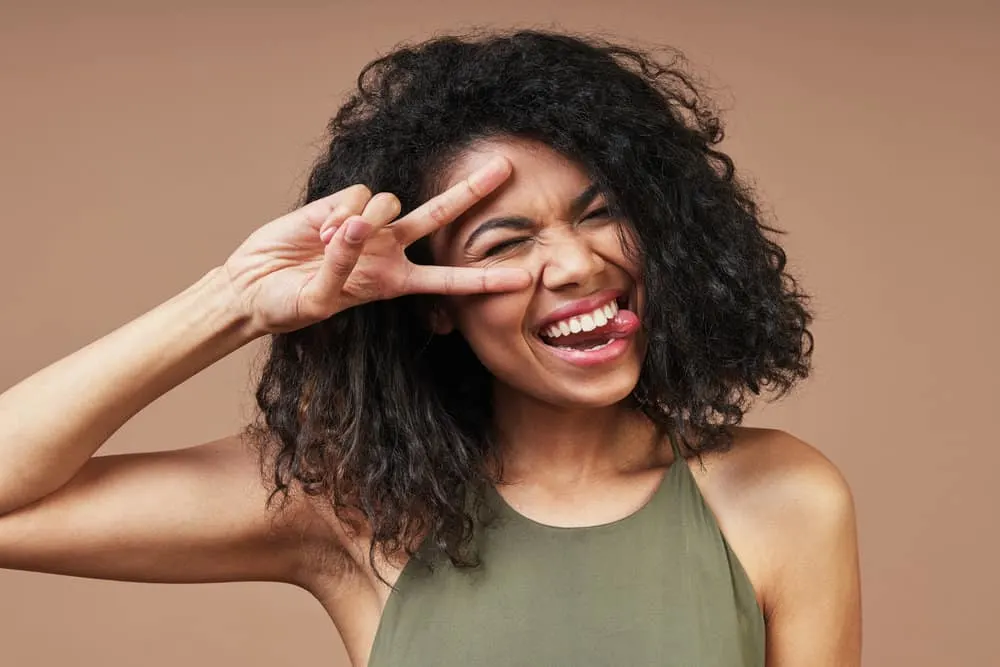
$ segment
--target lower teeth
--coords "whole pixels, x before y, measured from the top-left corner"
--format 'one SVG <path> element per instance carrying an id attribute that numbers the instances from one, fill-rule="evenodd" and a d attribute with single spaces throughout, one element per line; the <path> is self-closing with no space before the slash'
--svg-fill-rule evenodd
<path id="1" fill-rule="evenodd" d="M 554 346 L 560 349 L 575 351 L 592 351 L 600 349 L 610 345 L 613 339 L 609 339 L 604 342 L 598 344 L 594 346 L 586 348 L 563 346 Z"/>

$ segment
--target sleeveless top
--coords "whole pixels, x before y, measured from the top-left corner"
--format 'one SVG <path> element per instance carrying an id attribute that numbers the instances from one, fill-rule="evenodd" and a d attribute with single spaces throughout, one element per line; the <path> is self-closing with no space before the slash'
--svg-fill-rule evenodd
<path id="1" fill-rule="evenodd" d="M 413 558 L 406 564 L 385 606 L 370 655 L 369 667 L 573 667 L 590 666 L 765 667 L 765 625 L 751 582 L 721 532 L 671 434 L 675 458 L 652 497 L 636 513 L 609 523 L 585 527 L 556 527 L 538 523 L 518 513 L 490 486 L 484 500 L 496 519 L 477 526 L 475 542 L 481 564 L 474 568 L 454 568 L 445 557 L 423 556 L 434 563 L 432 569 Z"/>

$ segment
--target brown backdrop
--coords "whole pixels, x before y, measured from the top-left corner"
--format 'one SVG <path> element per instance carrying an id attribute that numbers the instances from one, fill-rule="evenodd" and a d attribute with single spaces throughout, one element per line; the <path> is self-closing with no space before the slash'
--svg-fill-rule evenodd
<path id="1" fill-rule="evenodd" d="M 729 149 L 784 229 L 791 262 L 818 300 L 816 375 L 784 403 L 755 409 L 746 423 L 784 427 L 822 449 L 846 474 L 857 498 L 863 564 L 866 664 L 919 667 L 997 664 L 994 626 L 1000 618 L 997 521 L 1000 456 L 992 424 L 998 395 L 997 184 L 1000 48 L 997 9 L 942 1 L 935 7 L 858 1 L 820 9 L 797 3 L 625 0 L 567 3 L 533 0 L 482 3 L 397 0 L 294 8 L 195 8 L 164 1 L 143 9 L 58 7 L 52 4 L 5 8 L 0 19 L 0 222 L 2 226 L 0 386 L 5 387 L 166 299 L 226 257 L 248 232 L 292 205 L 327 121 L 361 65 L 398 42 L 470 25 L 567 27 L 680 46 L 712 81 L 729 117 Z M 346 665 L 339 641 L 319 605 L 295 588 L 261 584 L 155 586 L 4 572 L 0 574 L 0 663 L 14 665 L 266 665 L 290 659 L 299 664 Z M 105 452 L 188 446 L 235 430 L 249 412 L 248 371 L 253 349 L 247 347 L 156 402 L 115 435 Z"/>

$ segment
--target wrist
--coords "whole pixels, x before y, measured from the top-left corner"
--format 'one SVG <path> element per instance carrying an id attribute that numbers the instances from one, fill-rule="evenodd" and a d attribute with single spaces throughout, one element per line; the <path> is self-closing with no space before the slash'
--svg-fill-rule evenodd
<path id="1" fill-rule="evenodd" d="M 243 345 L 263 336 L 266 332 L 258 330 L 244 300 L 234 287 L 224 266 L 217 266 L 208 271 L 192 288 L 197 292 L 207 311 L 207 317 L 221 330 L 234 337 L 237 345 Z"/>

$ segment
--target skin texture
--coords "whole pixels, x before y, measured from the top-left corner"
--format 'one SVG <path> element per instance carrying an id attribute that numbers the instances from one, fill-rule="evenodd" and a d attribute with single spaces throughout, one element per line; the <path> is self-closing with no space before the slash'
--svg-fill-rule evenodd
<path id="1" fill-rule="evenodd" d="M 565 465 L 560 456 L 549 456 L 565 449 L 572 477 L 581 476 L 580 462 L 606 465 L 606 442 L 634 441 L 635 431 L 649 429 L 624 402 L 638 379 L 644 347 L 639 335 L 622 358 L 596 369 L 575 367 L 553 355 L 537 335 L 539 321 L 556 308 L 610 288 L 621 289 L 631 302 L 641 309 L 642 293 L 636 265 L 627 259 L 618 237 L 624 223 L 609 216 L 600 195 L 571 217 L 568 204 L 592 184 L 582 170 L 543 145 L 520 141 L 484 143 L 456 162 L 446 185 L 451 186 L 498 154 L 512 161 L 513 176 L 497 191 L 431 240 L 437 263 L 465 267 L 505 267 L 524 269 L 533 277 L 530 287 L 501 294 L 442 299 L 436 324 L 439 334 L 456 326 L 495 379 L 495 413 L 505 451 L 505 468 L 512 472 L 544 463 L 548 480 Z M 477 227 L 496 216 L 522 216 L 533 223 L 529 230 L 488 230 L 466 249 L 465 242 Z"/>
<path id="2" fill-rule="evenodd" d="M 707 453 L 702 460 L 674 461 L 669 447 L 625 400 L 639 376 L 643 337 L 615 364 L 583 370 L 552 358 L 535 335 L 534 322 L 558 306 L 609 287 L 625 289 L 632 307 L 643 308 L 641 278 L 619 243 L 619 220 L 589 217 L 602 204 L 597 198 L 572 217 L 568 203 L 591 184 L 582 169 L 543 146 L 519 140 L 479 144 L 455 159 L 444 183 L 456 184 L 493 155 L 509 161 L 512 177 L 431 239 L 436 261 L 451 268 L 511 268 L 530 273 L 530 284 L 499 294 L 439 297 L 430 317 L 440 334 L 457 327 L 495 377 L 497 422 L 507 483 L 498 489 L 510 505 L 529 518 L 551 525 L 580 526 L 606 523 L 633 513 L 646 502 L 668 466 L 689 464 L 727 539 L 749 575 L 767 621 L 768 667 L 849 667 L 860 664 L 860 597 L 854 509 L 849 488 L 833 464 L 809 444 L 779 430 L 733 427 L 733 447 Z M 0 567 L 121 580 L 171 582 L 257 580 L 284 581 L 308 590 L 328 610 L 356 666 L 365 665 L 390 588 L 376 577 L 369 560 L 370 533 L 349 529 L 329 508 L 296 491 L 281 512 L 267 512 L 256 455 L 237 437 L 168 452 L 93 457 L 56 491 L 0 516 Z M 354 208 L 379 234 L 392 228 L 392 196 L 353 191 Z M 198 303 L 216 300 L 217 284 L 208 280 L 161 314 L 148 315 L 146 339 Z M 463 242 L 476 226 L 499 214 L 524 216 L 533 222 L 528 230 L 491 232 L 466 253 Z M 400 574 L 404 560 L 377 560 L 390 583 Z M 483 251 L 518 238 L 505 252 L 484 257 Z M 116 347 L 118 354 L 131 343 L 126 331 Z M 342 217 L 337 233 L 356 218 Z M 75 415 L 60 409 L 70 424 Z"/>
<path id="3" fill-rule="evenodd" d="M 456 326 L 497 379 L 496 414 L 504 445 L 504 466 L 509 482 L 498 490 L 523 515 L 549 525 L 586 526 L 617 520 L 642 506 L 673 459 L 668 447 L 656 438 L 652 426 L 623 401 L 639 375 L 640 348 L 606 369 L 578 369 L 550 357 L 534 334 L 532 323 L 555 307 L 609 287 L 626 287 L 641 307 L 641 287 L 636 270 L 620 247 L 615 220 L 566 220 L 567 203 L 590 184 L 585 174 L 575 165 L 538 143 L 504 141 L 481 144 L 456 161 L 447 184 L 456 182 L 497 153 L 511 161 L 515 173 L 508 182 L 431 241 L 438 262 L 463 267 L 507 266 L 527 269 L 534 277 L 530 287 L 508 293 L 442 299 L 432 319 L 441 334 Z M 727 538 L 750 577 L 767 622 L 768 667 L 856 665 L 860 660 L 860 598 L 854 508 L 848 485 L 833 465 L 809 444 L 779 430 L 736 427 L 733 448 L 688 461 Z M 375 611 L 366 622 L 353 615 L 356 597 L 346 604 L 326 591 L 331 583 L 307 585 L 335 616 L 351 627 L 346 635 L 356 661 L 362 665 L 378 623 Z M 366 564 L 367 544 L 361 536 L 347 539 L 351 555 L 344 580 L 353 580 L 371 608 L 382 609 L 389 592 Z M 478 225 L 499 215 L 522 215 L 535 221 L 530 230 L 489 232 L 467 251 L 463 243 Z M 404 564 L 397 561 L 385 565 L 393 582 Z M 512 241 L 501 253 L 486 256 L 495 246 Z M 593 201 L 580 217 L 600 208 L 600 200 Z"/>
<path id="4" fill-rule="evenodd" d="M 432 238 L 435 263 L 455 266 L 519 268 L 533 276 L 530 287 L 498 295 L 444 298 L 436 324 L 437 333 L 447 333 L 456 326 L 494 376 L 504 396 L 530 395 L 532 400 L 570 409 L 603 408 L 617 403 L 630 394 L 637 380 L 643 352 L 641 341 L 611 367 L 597 371 L 577 368 L 554 357 L 537 335 L 540 320 L 558 307 L 609 288 L 622 290 L 636 309 L 641 307 L 641 285 L 636 264 L 627 259 L 618 237 L 625 224 L 609 215 L 604 197 L 599 194 L 577 212 L 569 211 L 569 204 L 592 185 L 585 173 L 560 155 L 540 144 L 512 140 L 505 142 L 486 142 L 457 161 L 446 184 L 450 187 L 499 154 L 513 162 L 513 173 L 500 192 L 496 192 Z M 530 229 L 493 229 L 477 235 L 469 247 L 465 243 L 481 224 L 495 217 L 520 216 L 532 222 Z"/>

